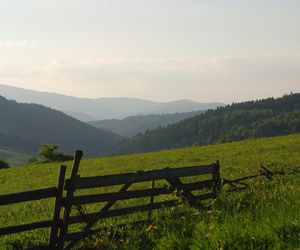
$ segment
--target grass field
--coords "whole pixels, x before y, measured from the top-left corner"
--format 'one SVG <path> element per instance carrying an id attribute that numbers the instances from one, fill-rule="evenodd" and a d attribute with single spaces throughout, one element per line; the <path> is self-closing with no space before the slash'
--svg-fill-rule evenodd
<path id="1" fill-rule="evenodd" d="M 288 174 L 284 176 L 278 176 L 271 182 L 262 177 L 252 181 L 250 187 L 245 191 L 237 193 L 221 193 L 216 200 L 211 202 L 208 210 L 201 210 L 184 206 L 155 213 L 155 225 L 157 229 L 152 232 L 146 231 L 147 225 L 137 229 L 127 229 L 116 237 L 106 234 L 99 237 L 94 237 L 83 242 L 85 246 L 97 246 L 101 249 L 224 249 L 300 249 L 300 174 Z M 300 166 L 300 134 L 288 136 L 244 141 L 199 147 L 195 147 L 150 153 L 107 158 L 87 159 L 82 161 L 79 172 L 83 176 L 102 175 L 132 171 L 212 163 L 219 159 L 221 166 L 221 176 L 229 179 L 256 172 L 257 167 L 262 164 L 274 170 L 279 169 L 289 170 Z M 16 168 L 0 170 L 0 194 L 23 191 L 56 185 L 59 168 L 59 164 L 43 164 Z M 53 207 L 53 200 L 40 201 L 0 207 L 0 227 L 51 218 Z M 31 232 L 0 238 L 0 249 L 21 249 L 26 245 L 45 242 L 49 232 L 44 230 Z M 186 211 L 186 217 L 179 216 L 179 212 Z M 163 213 L 168 219 L 160 219 Z M 103 223 L 112 223 L 115 221 L 108 221 Z M 97 207 L 88 207 L 92 210 Z M 72 166 L 70 161 L 67 165 Z"/>

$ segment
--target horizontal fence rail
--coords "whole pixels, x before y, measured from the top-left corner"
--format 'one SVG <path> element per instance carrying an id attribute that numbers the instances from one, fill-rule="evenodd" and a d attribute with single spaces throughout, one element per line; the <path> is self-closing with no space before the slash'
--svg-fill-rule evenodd
<path id="1" fill-rule="evenodd" d="M 78 216 L 70 217 L 70 219 L 67 224 L 75 224 L 81 222 L 85 222 L 85 220 L 89 221 L 89 220 L 109 218 L 119 216 L 126 215 L 139 212 L 144 212 L 149 210 L 150 209 L 155 210 L 163 207 L 165 208 L 175 206 L 179 204 L 181 200 L 172 200 L 170 201 L 166 201 L 160 202 L 153 204 L 151 204 L 136 206 L 124 208 L 115 209 L 110 211 L 104 212 L 98 212 L 90 214 L 89 214 L 85 217 L 84 215 L 84 217 L 80 215 Z"/>
<path id="2" fill-rule="evenodd" d="M 17 233 L 28 231 L 36 229 L 45 228 L 51 227 L 52 225 L 52 220 L 47 220 L 49 221 L 43 221 L 26 224 L 16 226 L 12 226 L 3 228 L 0 228 L 0 236 L 5 235 Z"/>
<path id="3" fill-rule="evenodd" d="M 137 198 L 145 197 L 149 197 L 163 195 L 174 193 L 175 189 L 174 187 L 158 187 L 160 188 L 143 189 L 141 190 L 127 191 L 120 194 L 120 192 L 105 193 L 99 194 L 84 195 L 76 196 L 71 200 L 70 199 L 70 204 L 75 205 L 85 204 L 92 203 L 108 201 L 117 200 L 123 200 Z M 176 188 L 185 190 L 190 191 L 199 190 L 213 187 L 214 180 L 206 180 L 197 182 L 178 185 Z M 67 199 L 63 198 L 63 205 L 65 205 Z"/>
<path id="4" fill-rule="evenodd" d="M 84 189 L 102 187 L 106 186 L 119 185 L 131 183 L 143 182 L 147 181 L 179 177 L 199 175 L 209 174 L 213 173 L 215 165 L 211 164 L 213 165 L 201 166 L 183 167 L 170 169 L 170 168 L 160 170 L 156 170 L 144 172 L 133 173 L 119 174 L 103 176 L 89 177 L 83 177 L 77 176 L 75 177 L 74 186 L 75 189 Z M 70 179 L 66 181 L 66 190 L 70 184 L 71 180 Z"/>
<path id="5" fill-rule="evenodd" d="M 6 205 L 18 203 L 44 199 L 49 198 L 56 197 L 57 193 L 57 188 L 55 187 L 50 187 L 52 188 L 48 188 L 30 191 L 4 195 L 0 195 L 0 205 Z"/>

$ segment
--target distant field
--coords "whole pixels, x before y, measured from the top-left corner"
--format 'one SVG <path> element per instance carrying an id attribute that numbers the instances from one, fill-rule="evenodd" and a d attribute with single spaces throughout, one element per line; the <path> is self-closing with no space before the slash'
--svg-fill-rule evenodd
<path id="1" fill-rule="evenodd" d="M 28 162 L 31 157 L 31 156 L 17 152 L 11 149 L 0 147 L 0 159 L 4 160 L 10 164 L 12 166 L 20 166 L 24 165 Z"/>
<path id="2" fill-rule="evenodd" d="M 124 241 L 109 241 L 111 248 L 128 249 L 186 249 L 190 248 L 197 249 L 296 249 L 300 247 L 300 174 L 280 177 L 271 182 L 260 179 L 253 181 L 249 190 L 240 193 L 228 194 L 221 194 L 216 201 L 211 203 L 211 209 L 208 213 L 199 211 L 197 217 L 173 218 L 177 212 L 170 209 L 171 218 L 167 221 L 157 221 L 158 230 L 154 233 L 147 233 L 143 230 L 132 230 Z M 287 136 L 252 140 L 199 147 L 195 147 L 150 153 L 107 158 L 89 159 L 83 160 L 79 172 L 83 176 L 101 175 L 141 170 L 194 165 L 212 163 L 219 159 L 221 166 L 221 176 L 225 178 L 232 178 L 256 172 L 257 167 L 262 164 L 272 169 L 283 169 L 288 170 L 300 166 L 300 134 Z M 55 185 L 60 164 L 43 164 L 11 169 L 0 170 L 0 194 L 22 191 Z M 19 205 L 0 207 L 0 227 L 22 223 L 26 223 L 42 219 L 50 219 L 53 211 L 53 201 L 49 200 Z M 9 249 L 9 247 L 45 241 L 48 232 L 42 231 L 9 236 L 0 240 L 0 249 Z M 89 244 L 96 244 L 94 240 L 89 240 Z M 104 236 L 103 244 L 107 243 Z M 66 165 L 71 166 L 71 161 Z"/>

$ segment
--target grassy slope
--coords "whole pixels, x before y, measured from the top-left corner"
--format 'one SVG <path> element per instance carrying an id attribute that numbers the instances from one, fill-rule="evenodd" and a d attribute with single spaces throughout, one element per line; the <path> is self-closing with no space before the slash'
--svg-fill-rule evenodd
<path id="1" fill-rule="evenodd" d="M 183 248 L 192 246 L 196 249 L 210 248 L 215 249 L 220 247 L 233 246 L 228 249 L 237 249 L 241 247 L 246 247 L 253 249 L 259 244 L 275 244 L 274 247 L 281 248 L 294 248 L 300 242 L 294 239 L 300 236 L 300 215 L 300 180 L 299 176 L 280 178 L 271 183 L 265 183 L 261 180 L 254 182 L 252 187 L 248 191 L 237 194 L 222 196 L 214 203 L 209 214 L 205 213 L 192 219 L 188 216 L 184 222 L 179 219 L 166 221 L 166 223 L 158 222 L 160 230 L 152 235 L 133 230 L 130 234 L 130 242 L 123 242 L 121 247 L 116 241 L 113 246 L 125 248 L 155 247 L 160 248 Z M 300 134 L 288 136 L 253 140 L 200 147 L 196 147 L 151 153 L 108 158 L 90 159 L 83 160 L 80 169 L 81 176 L 98 175 L 167 167 L 185 166 L 196 164 L 205 164 L 220 160 L 222 177 L 231 178 L 255 172 L 258 165 L 263 164 L 273 169 L 289 169 L 300 165 Z M 1 170 L 0 181 L 0 194 L 29 190 L 54 185 L 57 179 L 59 164 L 44 164 L 15 169 Z M 51 218 L 53 201 L 41 201 L 26 204 L 25 210 L 23 204 L 8 206 L 0 208 L 0 226 L 30 222 L 34 220 Z M 26 238 L 34 236 L 38 240 L 43 242 L 43 237 L 47 236 L 47 232 L 42 231 L 39 233 L 29 233 L 7 237 L 0 241 L 0 249 L 4 248 L 4 244 L 13 241 L 22 243 Z M 295 237 L 291 239 L 283 239 L 279 237 Z M 283 233 L 291 227 L 291 232 Z M 283 231 L 282 235 L 275 233 Z M 140 242 L 142 236 L 144 244 Z M 290 240 L 291 245 L 287 245 Z M 232 247 L 237 244 L 236 248 Z"/>
<path id="2" fill-rule="evenodd" d="M 0 159 L 1 159 L 7 162 L 12 166 L 19 166 L 24 165 L 28 162 L 31 157 L 31 156 L 24 154 L 18 152 L 7 148 L 0 147 Z"/>

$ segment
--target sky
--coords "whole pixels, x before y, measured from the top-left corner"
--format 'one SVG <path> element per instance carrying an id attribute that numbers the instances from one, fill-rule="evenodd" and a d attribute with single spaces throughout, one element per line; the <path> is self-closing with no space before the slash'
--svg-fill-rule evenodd
<path id="1" fill-rule="evenodd" d="M 118 0 L 0 0 L 0 84 L 83 97 L 133 97 L 159 101 L 168 101 L 180 99 L 188 99 L 204 102 L 224 102 L 228 103 L 272 96 L 276 97 L 291 92 L 300 92 L 300 0 L 294 0 Z"/>

